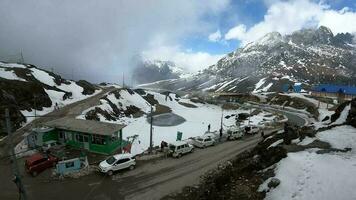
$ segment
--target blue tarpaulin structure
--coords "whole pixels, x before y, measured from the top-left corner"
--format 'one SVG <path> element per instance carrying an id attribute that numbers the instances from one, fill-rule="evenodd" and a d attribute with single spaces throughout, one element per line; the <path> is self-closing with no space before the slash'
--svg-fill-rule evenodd
<path id="1" fill-rule="evenodd" d="M 283 92 L 291 92 L 300 93 L 302 89 L 302 85 L 300 83 L 296 83 L 293 85 L 289 84 L 285 84 L 282 86 Z"/>
<path id="2" fill-rule="evenodd" d="M 356 87 L 352 86 L 338 85 L 325 84 L 321 84 L 313 88 L 312 91 L 318 92 L 331 93 L 342 93 L 348 95 L 356 95 Z"/>

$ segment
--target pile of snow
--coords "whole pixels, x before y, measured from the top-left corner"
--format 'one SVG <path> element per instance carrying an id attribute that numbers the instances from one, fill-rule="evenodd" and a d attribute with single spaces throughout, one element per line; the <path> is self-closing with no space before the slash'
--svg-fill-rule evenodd
<path id="1" fill-rule="evenodd" d="M 349 112 L 351 108 L 351 103 L 349 103 L 343 110 L 340 115 L 339 117 L 336 121 L 331 124 L 333 125 L 337 125 L 345 123 L 347 119 Z"/>
<path id="2" fill-rule="evenodd" d="M 330 143 L 333 148 L 343 149 L 348 147 L 353 149 L 345 153 L 338 152 L 323 154 L 316 154 L 317 149 L 311 149 L 304 151 L 293 153 L 288 153 L 288 156 L 279 162 L 275 171 L 276 175 L 275 177 L 281 180 L 281 184 L 276 188 L 266 193 L 266 199 L 277 200 L 300 199 L 317 199 L 330 200 L 339 199 L 341 200 L 356 199 L 356 180 L 354 176 L 356 172 L 356 129 L 350 126 L 341 126 L 317 134 L 317 139 Z M 267 181 L 260 186 L 260 190 L 267 190 L 265 186 Z"/>
<path id="3" fill-rule="evenodd" d="M 278 145 L 283 143 L 283 139 L 279 139 L 281 140 L 278 140 L 270 145 L 267 149 L 269 149 L 269 148 L 278 146 Z"/>

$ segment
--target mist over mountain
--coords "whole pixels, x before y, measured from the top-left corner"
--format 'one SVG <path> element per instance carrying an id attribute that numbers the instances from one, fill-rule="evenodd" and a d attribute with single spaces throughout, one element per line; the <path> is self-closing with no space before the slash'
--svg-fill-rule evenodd
<path id="1" fill-rule="evenodd" d="M 179 78 L 185 74 L 184 69 L 176 65 L 174 62 L 168 61 L 152 60 L 154 61 L 148 60 L 141 60 L 141 61 L 137 63 L 133 71 L 133 81 L 138 84 L 150 83 L 152 82 L 169 79 L 175 79 Z"/>
<path id="2" fill-rule="evenodd" d="M 179 89 L 188 91 L 195 90 L 222 92 L 237 92 L 280 91 L 282 86 L 287 83 L 301 83 L 307 88 L 318 83 L 351 84 L 355 79 L 356 67 L 356 46 L 354 42 L 354 36 L 349 33 L 345 33 L 334 35 L 330 29 L 321 25 L 318 29 L 303 29 L 288 35 L 282 35 L 277 32 L 272 32 L 253 42 L 228 54 L 213 65 L 207 68 L 201 72 L 191 77 L 157 83 L 153 83 L 148 87 L 155 87 L 173 90 Z"/>

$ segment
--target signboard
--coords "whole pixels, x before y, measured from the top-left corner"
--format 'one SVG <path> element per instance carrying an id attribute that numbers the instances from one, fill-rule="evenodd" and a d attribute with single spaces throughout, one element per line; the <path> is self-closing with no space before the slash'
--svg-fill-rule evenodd
<path id="1" fill-rule="evenodd" d="M 178 131 L 177 133 L 177 137 L 176 141 L 181 141 L 182 137 L 182 135 L 183 133 Z"/>

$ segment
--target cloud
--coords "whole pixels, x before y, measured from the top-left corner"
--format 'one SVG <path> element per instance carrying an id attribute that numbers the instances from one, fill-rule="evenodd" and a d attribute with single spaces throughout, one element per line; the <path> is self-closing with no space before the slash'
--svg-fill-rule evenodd
<path id="1" fill-rule="evenodd" d="M 322 2 L 317 3 L 314 1 L 308 0 L 276 1 L 273 0 L 268 2 L 269 7 L 262 21 L 261 21 L 246 29 L 244 24 L 239 24 L 231 29 L 225 34 L 224 39 L 229 40 L 235 39 L 241 41 L 243 45 L 256 40 L 268 33 L 274 31 L 280 32 L 282 34 L 288 34 L 300 29 L 305 28 L 317 27 L 323 25 L 329 27 L 333 32 L 335 34 L 343 32 L 349 32 L 351 33 L 356 32 L 356 13 L 351 10 L 346 8 L 339 10 L 332 10 L 329 5 Z"/>
<path id="2" fill-rule="evenodd" d="M 220 59 L 225 55 L 212 55 L 208 53 L 204 52 L 192 52 L 190 49 L 184 50 L 179 46 L 160 46 L 144 52 L 143 51 L 142 55 L 144 59 L 153 60 L 160 60 L 167 61 L 167 60 L 175 62 L 176 65 L 185 69 L 189 72 L 196 72 L 216 63 Z"/>
<path id="3" fill-rule="evenodd" d="M 15 0 L 1 0 L 0 5 L 0 45 L 0 60 L 6 60 L 11 54 L 17 54 L 22 51 L 26 62 L 53 69 L 68 78 L 73 70 L 75 74 L 75 79 L 84 78 L 93 81 L 116 81 L 123 71 L 130 72 L 132 58 L 149 48 L 151 41 L 158 37 L 163 39 L 165 45 L 176 45 L 184 38 L 194 35 L 205 35 L 217 26 L 207 20 L 211 16 L 219 15 L 229 4 L 229 0 L 207 0 L 202 3 L 198 0 L 173 0 L 169 1 L 163 0 L 131 0 L 127 1 L 117 0 L 98 1 L 94 0 L 66 0 L 58 1 L 50 0 L 46 1 L 30 0 L 25 1 Z"/>
<path id="4" fill-rule="evenodd" d="M 236 39 L 238 39 L 243 38 L 246 33 L 246 26 L 242 24 L 239 25 L 231 29 L 226 33 L 224 38 L 227 40 Z"/>
<path id="5" fill-rule="evenodd" d="M 208 36 L 209 40 L 213 42 L 218 42 L 221 38 L 222 36 L 220 30 L 215 31 L 217 32 L 212 33 Z"/>

